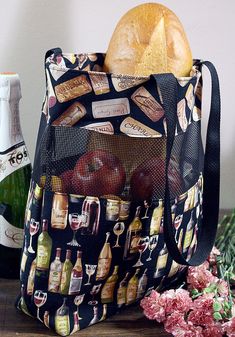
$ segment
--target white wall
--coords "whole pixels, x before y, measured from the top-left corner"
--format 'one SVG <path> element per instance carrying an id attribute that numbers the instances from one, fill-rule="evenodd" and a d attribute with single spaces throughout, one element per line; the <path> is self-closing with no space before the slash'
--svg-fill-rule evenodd
<path id="1" fill-rule="evenodd" d="M 19 73 L 21 78 L 23 98 L 21 105 L 21 119 L 25 140 L 27 144 L 32 158 L 33 156 L 41 106 L 44 90 L 44 72 L 43 65 L 45 52 L 52 47 L 60 46 L 64 51 L 70 52 L 105 51 L 112 33 L 117 22 L 127 10 L 141 3 L 149 1 L 130 0 L 126 1 L 122 0 L 58 0 L 54 1 L 42 0 L 0 0 L 0 71 L 14 71 Z M 218 70 L 221 83 L 222 103 L 222 128 L 221 132 L 222 148 L 221 160 L 222 164 L 221 181 L 221 208 L 230 208 L 235 206 L 235 157 L 234 153 L 235 137 L 235 111 L 234 107 L 235 91 L 235 41 L 234 37 L 235 27 L 234 15 L 235 11 L 235 0 L 201 0 L 194 1 L 182 0 L 161 0 L 162 3 L 170 8 L 179 16 L 186 30 L 192 49 L 194 58 L 208 59 L 214 62 Z M 205 111 L 209 103 L 205 102 Z M 209 86 L 205 85 L 205 92 Z"/>

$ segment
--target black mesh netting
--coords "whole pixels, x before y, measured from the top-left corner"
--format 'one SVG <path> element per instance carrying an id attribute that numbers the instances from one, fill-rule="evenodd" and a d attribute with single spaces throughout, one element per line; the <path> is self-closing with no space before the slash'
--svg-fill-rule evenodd
<path id="1" fill-rule="evenodd" d="M 50 126 L 46 130 L 41 139 L 39 153 L 35 159 L 34 176 L 35 181 L 49 190 L 86 195 L 102 196 L 107 195 L 129 195 L 133 200 L 153 198 L 163 198 L 165 183 L 164 178 L 166 147 L 166 138 L 136 138 L 123 135 L 112 135 L 104 134 L 82 128 L 71 128 Z M 192 122 L 185 133 L 176 135 L 172 152 L 169 173 L 171 192 L 172 198 L 183 193 L 195 184 L 203 167 L 203 152 L 200 131 L 200 122 Z"/>

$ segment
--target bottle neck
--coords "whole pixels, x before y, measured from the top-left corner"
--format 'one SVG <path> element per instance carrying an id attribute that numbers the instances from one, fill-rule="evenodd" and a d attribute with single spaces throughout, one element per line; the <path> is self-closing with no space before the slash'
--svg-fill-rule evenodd
<path id="1" fill-rule="evenodd" d="M 23 138 L 20 124 L 19 111 L 19 103 L 21 96 L 20 83 L 18 75 L 4 75 L 0 74 L 0 152 L 4 152 L 13 146 L 23 142 Z"/>

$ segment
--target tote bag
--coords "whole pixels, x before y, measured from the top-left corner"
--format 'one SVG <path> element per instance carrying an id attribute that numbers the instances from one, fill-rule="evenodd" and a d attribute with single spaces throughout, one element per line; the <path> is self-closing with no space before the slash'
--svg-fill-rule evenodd
<path id="1" fill-rule="evenodd" d="M 219 152 L 220 100 L 218 76 L 214 67 L 210 62 L 195 61 L 189 78 L 176 78 L 171 74 L 152 75 L 148 77 L 137 77 L 103 73 L 102 68 L 105 54 L 63 54 L 60 48 L 48 51 L 45 60 L 46 82 L 46 92 L 39 130 L 33 173 L 26 211 L 24 248 L 22 253 L 20 281 L 22 290 L 16 305 L 25 313 L 37 318 L 60 335 L 65 336 L 103 320 L 129 305 L 136 303 L 154 288 L 161 289 L 180 277 L 187 265 L 198 265 L 206 259 L 214 243 L 219 205 Z M 203 147 L 201 135 L 202 65 L 208 66 L 212 80 L 212 96 L 205 151 Z"/>

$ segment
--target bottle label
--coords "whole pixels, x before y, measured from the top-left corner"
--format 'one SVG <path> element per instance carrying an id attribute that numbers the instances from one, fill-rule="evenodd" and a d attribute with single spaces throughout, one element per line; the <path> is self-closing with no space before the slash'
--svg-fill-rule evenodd
<path id="1" fill-rule="evenodd" d="M 80 292 L 82 281 L 82 277 L 77 277 L 79 278 L 73 277 L 71 277 L 70 285 L 69 290 L 69 294 L 78 294 Z"/>
<path id="2" fill-rule="evenodd" d="M 157 268 L 158 270 L 161 269 L 165 268 L 167 262 L 168 254 L 169 253 L 167 253 L 163 255 L 159 255 L 157 263 Z"/>
<path id="3" fill-rule="evenodd" d="M 127 290 L 127 304 L 129 304 L 135 301 L 137 297 L 137 292 L 138 284 L 134 284 L 136 283 L 132 284 L 129 284 Z"/>
<path id="4" fill-rule="evenodd" d="M 108 302 L 112 302 L 113 300 L 113 294 L 116 282 L 115 281 L 113 282 L 106 283 L 102 291 L 101 298 L 102 300 L 106 300 Z"/>
<path id="5" fill-rule="evenodd" d="M 104 259 L 99 259 L 99 261 L 97 271 L 96 280 L 103 279 L 105 279 L 107 276 L 109 272 L 111 264 L 111 259 L 109 258 L 102 258 Z"/>
<path id="6" fill-rule="evenodd" d="M 131 239 L 130 252 L 130 254 L 133 254 L 138 253 L 138 244 L 140 239 L 140 235 L 138 234 L 134 235 L 133 235 Z"/>
<path id="7" fill-rule="evenodd" d="M 66 228 L 67 224 L 67 219 L 68 211 L 66 210 L 57 209 L 53 208 L 52 210 L 51 225 L 52 228 L 62 229 L 62 230 Z"/>
<path id="8" fill-rule="evenodd" d="M 70 330 L 69 316 L 67 315 L 63 316 L 56 316 L 55 319 L 55 328 L 56 332 L 62 336 L 67 336 L 69 334 Z"/>
<path id="9" fill-rule="evenodd" d="M 127 288 L 125 287 L 120 287 L 117 292 L 117 304 L 120 305 L 125 304 L 126 300 L 126 294 Z"/>
<path id="10" fill-rule="evenodd" d="M 0 182 L 8 176 L 17 170 L 29 164 L 30 164 L 29 155 L 28 157 L 28 152 L 24 143 L 21 143 L 17 145 L 12 149 L 11 147 L 10 151 L 4 151 L 4 153 L 0 153 Z"/>
<path id="11" fill-rule="evenodd" d="M 49 253 L 47 249 L 44 245 L 40 245 L 38 246 L 37 259 L 37 268 L 40 269 L 45 270 L 49 268 Z"/>
<path id="12" fill-rule="evenodd" d="M 55 271 L 51 271 L 50 274 L 49 278 L 49 282 L 48 291 L 54 292 L 58 292 L 60 284 L 61 276 L 61 272 Z"/>
<path id="13" fill-rule="evenodd" d="M 16 227 L 12 225 L 1 215 L 0 216 L 0 244 L 6 247 L 15 248 L 22 248 L 23 244 L 23 229 L 19 228 Z"/>
<path id="14" fill-rule="evenodd" d="M 187 231 L 185 236 L 184 243 L 184 250 L 186 250 L 190 245 L 192 240 L 193 234 L 193 229 L 192 229 L 188 231 Z"/>

